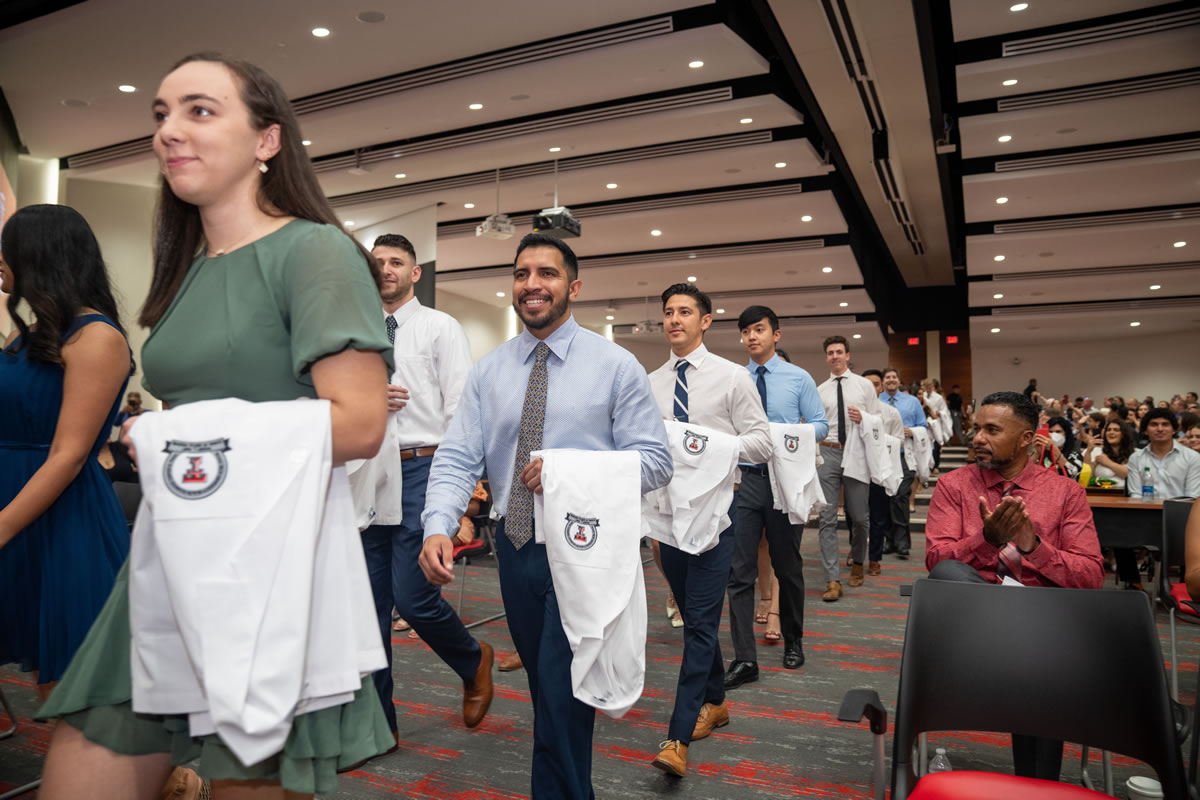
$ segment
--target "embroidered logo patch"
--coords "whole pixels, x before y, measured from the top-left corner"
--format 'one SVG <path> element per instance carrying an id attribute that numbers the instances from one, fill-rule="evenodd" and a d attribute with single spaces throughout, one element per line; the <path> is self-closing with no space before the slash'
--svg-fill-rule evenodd
<path id="1" fill-rule="evenodd" d="M 164 465 L 163 474 L 164 483 L 173 494 L 184 499 L 195 500 L 206 498 L 218 490 L 227 477 L 228 465 L 224 453 L 230 449 L 229 439 L 221 438 L 203 442 L 167 441 L 163 451 L 169 454 Z"/>
<path id="2" fill-rule="evenodd" d="M 785 449 L 789 452 L 795 452 L 798 450 L 799 442 L 799 437 L 790 435 L 784 434 L 784 439 Z"/>
<path id="3" fill-rule="evenodd" d="M 689 430 L 685 430 L 683 443 L 686 452 L 692 455 L 700 455 L 706 448 L 708 437 L 696 433 Z"/>
<path id="4" fill-rule="evenodd" d="M 595 518 L 585 518 L 567 512 L 564 532 L 567 542 L 573 547 L 580 550 L 587 550 L 595 545 L 598 535 L 599 520 Z"/>

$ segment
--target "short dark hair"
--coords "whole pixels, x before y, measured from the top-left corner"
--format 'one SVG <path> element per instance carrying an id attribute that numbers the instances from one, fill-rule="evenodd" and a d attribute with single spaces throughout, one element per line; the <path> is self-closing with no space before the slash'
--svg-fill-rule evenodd
<path id="1" fill-rule="evenodd" d="M 990 405 L 1001 405 L 1010 407 L 1015 417 L 1024 422 L 1028 429 L 1033 430 L 1038 427 L 1039 409 L 1031 400 L 1022 393 L 1003 391 L 995 392 L 984 397 L 980 404 L 980 408 Z"/>
<path id="2" fill-rule="evenodd" d="M 388 247 L 400 249 L 408 253 L 415 263 L 418 263 L 414 247 L 408 238 L 399 234 L 386 233 L 376 237 L 372 245 L 372 249 L 379 247 Z"/>
<path id="3" fill-rule="evenodd" d="M 838 335 L 834 335 L 826 338 L 823 343 L 822 351 L 827 352 L 828 348 L 833 344 L 842 344 L 847 353 L 850 350 L 849 345 L 845 337 Z"/>
<path id="4" fill-rule="evenodd" d="M 789 363 L 792 363 L 790 356 L 788 355 L 786 351 L 780 348 L 776 348 L 775 351 L 776 355 L 783 360 Z"/>
<path id="5" fill-rule="evenodd" d="M 1179 418 L 1179 426 L 1178 430 L 1187 431 L 1200 424 L 1200 414 L 1190 411 L 1185 411 Z"/>
<path id="6" fill-rule="evenodd" d="M 898 380 L 900 377 L 900 373 L 898 369 L 892 366 L 886 366 L 882 371 L 881 378 L 885 376 L 890 373 L 896 373 Z"/>
<path id="7" fill-rule="evenodd" d="M 1147 411 L 1140 423 L 1140 432 L 1145 434 L 1148 428 L 1148 424 L 1151 420 L 1158 419 L 1164 419 L 1170 422 L 1172 429 L 1177 431 L 1179 428 L 1179 423 L 1171 409 L 1155 407 Z"/>
<path id="8" fill-rule="evenodd" d="M 741 313 L 738 319 L 738 330 L 741 331 L 762 320 L 767 319 L 772 332 L 779 330 L 779 323 L 778 318 L 774 311 L 768 307 L 759 305 L 755 305 L 747 308 Z"/>
<path id="9" fill-rule="evenodd" d="M 951 388 L 953 389 L 957 389 L 961 386 L 957 384 L 953 384 Z"/>
<path id="10" fill-rule="evenodd" d="M 880 370 L 876 369 L 867 369 L 860 374 L 864 377 L 868 377 L 873 375 L 879 377 L 882 383 L 883 374 Z"/>
<path id="11" fill-rule="evenodd" d="M 698 308 L 705 314 L 712 314 L 712 304 L 709 296 L 690 283 L 676 283 L 667 288 L 662 294 L 661 298 L 664 310 L 669 299 L 677 295 L 685 295 L 693 298 Z"/>
<path id="12" fill-rule="evenodd" d="M 1071 422 L 1065 417 L 1059 416 L 1051 418 L 1047 421 L 1047 427 L 1051 428 L 1058 426 L 1062 428 L 1064 432 L 1064 443 L 1060 450 L 1066 455 L 1074 454 L 1078 447 Z"/>
<path id="13" fill-rule="evenodd" d="M 556 249 L 560 254 L 567 273 L 568 281 L 572 282 L 578 279 L 578 259 L 573 250 L 563 241 L 554 237 L 539 233 L 531 233 L 524 236 L 519 243 L 514 259 L 514 266 L 523 251 L 532 247 L 548 247 Z"/>

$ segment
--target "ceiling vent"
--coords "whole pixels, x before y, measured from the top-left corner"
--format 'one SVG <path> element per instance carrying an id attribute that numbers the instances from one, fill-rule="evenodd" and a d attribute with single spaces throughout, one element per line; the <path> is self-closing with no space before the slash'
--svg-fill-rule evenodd
<path id="1" fill-rule="evenodd" d="M 1007 57 L 1046 52 L 1174 30 L 1200 24 L 1200 9 L 1188 9 L 1148 17 L 1086 28 L 1005 42 L 1002 47 L 1002 56 Z"/>
<path id="2" fill-rule="evenodd" d="M 996 102 L 997 112 L 1021 110 L 1126 96 L 1200 85 L 1200 69 L 1190 69 L 1139 78 L 1125 79 L 1086 86 L 1001 99 Z"/>
<path id="3" fill-rule="evenodd" d="M 998 173 L 1097 163 L 1136 158 L 1200 152 L 1200 137 L 1185 140 L 1111 148 L 1104 148 L 1066 154 L 997 161 L 993 170 Z"/>
<path id="4" fill-rule="evenodd" d="M 1052 304 L 1033 306 L 1018 306 L 994 307 L 991 312 L 992 317 L 1008 316 L 1053 315 L 1084 313 L 1100 313 L 1122 311 L 1149 311 L 1179 308 L 1188 308 L 1200 306 L 1200 302 L 1196 298 L 1181 297 L 1142 300 L 1106 301 L 1079 303 Z"/>
<path id="5" fill-rule="evenodd" d="M 1035 280 L 1090 278 L 1102 276 L 1124 276 L 1143 273 L 1158 275 L 1169 272 L 1200 270 L 1200 261 L 1187 261 L 1174 263 L 1143 265 L 1129 265 L 1029 272 L 993 274 L 990 281 L 996 283 Z"/>
<path id="6" fill-rule="evenodd" d="M 1091 215 L 1038 221 L 999 223 L 993 224 L 993 233 L 1000 234 L 1063 231 L 1075 229 L 1103 228 L 1115 225 L 1156 223 L 1200 219 L 1200 207 L 1183 208 L 1113 214 Z"/>

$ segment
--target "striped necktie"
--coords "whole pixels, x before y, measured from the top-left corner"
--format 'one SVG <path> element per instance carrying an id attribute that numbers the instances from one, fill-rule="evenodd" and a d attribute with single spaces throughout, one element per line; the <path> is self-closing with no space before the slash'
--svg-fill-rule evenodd
<path id="1" fill-rule="evenodd" d="M 674 390 L 674 401 L 673 412 L 675 420 L 684 423 L 689 422 L 688 407 L 688 392 L 686 376 L 686 370 L 690 363 L 685 360 L 680 360 L 676 365 L 677 375 Z"/>
<path id="2" fill-rule="evenodd" d="M 1022 568 L 1022 553 L 1011 540 L 1002 547 L 998 555 L 997 581 L 1002 583 L 1005 576 L 1010 577 L 1017 582 L 1021 582 Z M 1001 495 L 1001 499 L 1010 495 L 1015 485 L 1012 481 L 1005 483 Z"/>
<path id="3" fill-rule="evenodd" d="M 548 385 L 547 360 L 551 350 L 545 342 L 539 342 L 535 350 L 536 360 L 529 377 L 520 424 L 507 508 L 505 516 L 505 532 L 515 549 L 519 550 L 533 538 L 533 497 L 527 486 L 521 481 L 520 476 L 529 461 L 530 453 L 541 448 L 545 415 Z"/>

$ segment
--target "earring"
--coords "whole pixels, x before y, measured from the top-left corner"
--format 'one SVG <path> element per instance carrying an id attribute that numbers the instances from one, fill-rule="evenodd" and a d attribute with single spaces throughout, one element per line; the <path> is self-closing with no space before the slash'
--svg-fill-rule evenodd
<path id="1" fill-rule="evenodd" d="M 258 161 L 258 170 L 263 174 L 267 173 L 269 169 L 268 165 L 262 161 Z"/>

